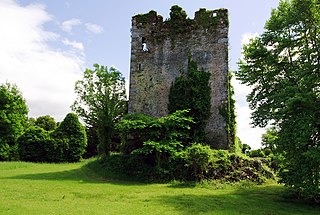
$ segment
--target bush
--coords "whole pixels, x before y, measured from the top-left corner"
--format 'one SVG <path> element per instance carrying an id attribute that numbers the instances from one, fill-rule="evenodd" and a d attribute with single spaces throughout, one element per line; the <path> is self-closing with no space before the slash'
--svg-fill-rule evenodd
<path id="1" fill-rule="evenodd" d="M 69 162 L 75 162 L 80 160 L 85 151 L 85 147 L 87 146 L 87 142 L 86 133 L 84 126 L 78 121 L 78 116 L 70 112 L 60 124 L 58 128 L 51 134 L 54 139 L 56 145 L 54 146 L 58 151 L 62 152 L 63 156 L 62 160 Z M 57 157 L 55 160 L 59 161 L 62 157 Z"/>
<path id="2" fill-rule="evenodd" d="M 86 128 L 87 142 L 87 144 L 83 158 L 87 158 L 94 157 L 94 156 L 98 155 L 97 146 L 98 148 L 99 141 L 98 136 L 96 131 L 97 130 L 92 127 L 88 128 Z"/>
<path id="3" fill-rule="evenodd" d="M 256 150 L 252 150 L 249 152 L 249 156 L 253 158 L 256 157 L 265 157 L 265 154 L 263 150 L 262 149 L 258 149 Z"/>
<path id="4" fill-rule="evenodd" d="M 51 116 L 47 115 L 45 116 L 41 116 L 36 119 L 34 123 L 34 125 L 42 128 L 47 131 L 51 131 L 55 130 L 57 126 L 55 120 Z"/>
<path id="5" fill-rule="evenodd" d="M 34 126 L 30 126 L 22 136 L 20 136 L 18 140 L 19 150 L 20 159 L 24 161 L 39 162 L 44 162 L 48 161 L 47 158 L 47 152 L 50 147 L 49 146 L 51 142 L 51 140 L 48 132 L 47 132 L 43 129 L 39 127 Z"/>
<path id="6" fill-rule="evenodd" d="M 7 161 L 18 160 L 18 159 L 17 144 L 11 146 L 5 142 L 5 141 L 0 138 L 0 161 Z"/>
<path id="7" fill-rule="evenodd" d="M 204 179 L 204 178 L 207 174 L 209 170 L 209 162 L 211 161 L 212 155 L 212 151 L 209 146 L 204 146 L 200 144 L 194 144 L 186 149 L 185 155 L 186 157 L 185 159 L 186 163 L 185 165 L 191 169 L 193 177 L 197 181 Z"/>

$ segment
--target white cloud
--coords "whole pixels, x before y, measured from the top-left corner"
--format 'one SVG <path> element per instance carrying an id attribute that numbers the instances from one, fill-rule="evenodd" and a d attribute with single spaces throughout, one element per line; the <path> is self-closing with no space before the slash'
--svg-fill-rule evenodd
<path id="1" fill-rule="evenodd" d="M 248 32 L 242 35 L 241 43 L 241 46 L 248 44 L 249 44 L 250 40 L 255 38 L 259 36 L 259 34 L 257 33 L 252 33 Z"/>
<path id="2" fill-rule="evenodd" d="M 264 132 L 265 134 L 265 129 L 256 127 L 254 129 L 250 123 L 251 121 L 250 117 L 251 115 L 251 111 L 248 106 L 249 105 L 242 105 L 236 104 L 237 120 L 237 134 L 240 139 L 243 143 L 249 144 L 252 148 L 253 149 L 257 149 L 261 147 L 261 137 Z"/>
<path id="3" fill-rule="evenodd" d="M 264 128 L 253 128 L 253 126 L 249 123 L 253 120 L 250 119 L 251 113 L 251 111 L 246 100 L 246 96 L 251 92 L 251 88 L 245 85 L 240 83 L 240 81 L 239 81 L 234 78 L 232 80 L 232 85 L 234 88 L 235 93 L 234 96 L 235 101 L 236 99 L 237 127 L 237 135 L 241 140 L 244 143 L 248 144 L 253 148 L 251 149 L 256 149 L 261 147 L 261 135 L 266 132 Z"/>
<path id="4" fill-rule="evenodd" d="M 99 25 L 92 23 L 86 23 L 85 26 L 87 30 L 93 33 L 98 34 L 103 32 L 103 28 Z"/>
<path id="5" fill-rule="evenodd" d="M 78 49 L 78 50 L 82 51 L 84 50 L 84 46 L 83 43 L 75 41 L 71 41 L 68 39 L 64 39 L 63 42 L 63 44 L 73 47 L 74 49 Z"/>
<path id="6" fill-rule="evenodd" d="M 55 33 L 44 30 L 44 24 L 48 22 L 53 21 L 51 16 L 46 12 L 44 5 L 34 4 L 26 6 L 21 6 L 14 0 L 0 1 L 0 25 L 2 29 L 0 43 L 0 83 L 7 81 L 17 84 L 27 102 L 29 109 L 29 115 L 33 117 L 49 114 L 58 120 L 62 120 L 67 113 L 70 112 L 70 106 L 75 99 L 74 90 L 74 85 L 75 81 L 81 78 L 80 75 L 83 70 L 83 55 L 76 52 L 73 48 L 64 50 L 63 52 L 54 50 L 49 44 L 49 42 L 58 41 L 59 35 Z"/>
<path id="7" fill-rule="evenodd" d="M 234 78 L 232 81 L 233 88 L 234 86 L 235 93 L 234 97 L 236 101 L 237 123 L 237 134 L 243 143 L 249 144 L 253 148 L 251 149 L 256 149 L 261 147 L 261 135 L 266 132 L 264 128 L 255 128 L 249 123 L 253 120 L 250 119 L 251 111 L 246 100 L 246 96 L 251 92 L 251 88 L 243 84 L 239 81 Z M 249 32 L 242 35 L 241 44 L 242 46 L 248 44 L 249 44 L 250 40 L 258 36 L 258 33 L 249 33 Z M 243 56 L 240 57 L 243 58 Z"/>
<path id="8" fill-rule="evenodd" d="M 61 27 L 63 31 L 67 32 L 71 34 L 72 34 L 73 27 L 77 26 L 82 24 L 80 20 L 75 18 L 71 18 L 73 19 L 67 20 L 63 22 Z"/>

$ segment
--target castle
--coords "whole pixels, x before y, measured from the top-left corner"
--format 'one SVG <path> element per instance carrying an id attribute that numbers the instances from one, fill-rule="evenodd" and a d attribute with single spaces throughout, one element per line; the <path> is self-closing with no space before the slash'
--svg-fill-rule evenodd
<path id="1" fill-rule="evenodd" d="M 170 19 L 164 21 L 162 16 L 158 15 L 155 11 L 148 12 L 150 13 L 137 15 L 132 18 L 131 41 L 131 54 L 129 100 L 129 113 L 142 113 L 157 117 L 161 117 L 168 114 L 168 100 L 170 88 L 175 79 L 181 75 L 187 73 L 188 63 L 189 58 L 196 62 L 199 68 L 210 73 L 211 101 L 211 115 L 207 122 L 205 131 L 208 139 L 208 144 L 214 148 L 225 149 L 229 149 L 232 141 L 227 126 L 227 118 L 221 114 L 221 109 L 228 109 L 228 88 L 229 84 L 228 65 L 228 11 L 224 9 L 209 11 L 205 9 L 201 9 L 195 13 L 194 19 L 188 19 L 184 11 L 181 11 L 178 6 L 171 7 Z"/>

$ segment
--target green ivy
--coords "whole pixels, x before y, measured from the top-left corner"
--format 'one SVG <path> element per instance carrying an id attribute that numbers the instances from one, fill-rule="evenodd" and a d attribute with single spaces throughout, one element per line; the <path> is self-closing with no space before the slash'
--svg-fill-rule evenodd
<path id="1" fill-rule="evenodd" d="M 156 27 L 157 34 L 153 35 L 154 39 L 161 41 L 166 38 L 170 37 L 173 47 L 177 38 L 177 37 L 182 35 L 185 37 L 191 36 L 190 31 L 200 29 L 209 29 L 211 32 L 217 30 L 218 22 L 221 20 L 228 25 L 228 19 L 227 10 L 223 9 L 216 10 L 216 16 L 213 15 L 215 11 L 207 10 L 203 8 L 196 12 L 194 20 L 187 17 L 187 13 L 178 5 L 173 5 L 170 10 L 170 18 L 166 20 L 160 25 Z M 154 28 L 153 23 L 159 23 L 160 19 L 156 12 L 152 9 L 149 13 L 136 15 L 135 17 L 138 24 L 138 27 L 147 26 Z M 162 23 L 162 16 L 161 21 Z"/>
<path id="2" fill-rule="evenodd" d="M 234 146 L 236 131 L 236 123 L 235 104 L 235 100 L 233 99 L 234 91 L 233 87 L 231 84 L 232 75 L 231 72 L 229 72 L 228 77 L 228 93 L 227 106 L 224 105 L 219 108 L 219 113 L 225 118 L 226 124 L 226 128 L 228 135 L 228 140 L 230 149 L 234 152 L 235 150 L 235 144 Z"/>
<path id="3" fill-rule="evenodd" d="M 198 70 L 197 63 L 193 61 L 189 57 L 188 64 L 188 73 L 177 78 L 173 83 L 170 89 L 169 96 L 169 100 L 168 109 L 170 114 L 178 110 L 190 109 L 189 115 L 194 119 L 195 123 L 192 127 L 191 132 L 192 132 L 191 136 L 194 142 L 206 142 L 205 128 L 207 119 L 210 117 L 211 113 L 210 111 L 211 107 L 211 89 L 209 83 L 210 77 L 210 73 L 206 72 L 202 70 Z"/>
<path id="4" fill-rule="evenodd" d="M 157 17 L 157 12 L 153 10 L 152 10 L 150 11 L 148 12 L 150 13 L 143 14 L 139 14 L 135 16 L 138 23 L 145 24 L 149 23 L 152 18 Z"/>

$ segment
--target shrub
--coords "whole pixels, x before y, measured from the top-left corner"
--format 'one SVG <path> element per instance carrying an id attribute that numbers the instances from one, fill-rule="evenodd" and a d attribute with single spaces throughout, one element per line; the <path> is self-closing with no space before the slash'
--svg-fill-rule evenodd
<path id="1" fill-rule="evenodd" d="M 199 180 L 204 179 L 204 178 L 207 174 L 209 170 L 209 163 L 212 157 L 212 151 L 209 146 L 204 146 L 200 144 L 193 144 L 193 145 L 187 148 L 185 153 L 186 159 L 186 164 L 184 165 L 188 166 L 191 170 L 195 180 Z"/>
<path id="2" fill-rule="evenodd" d="M 47 115 L 45 116 L 41 116 L 36 119 L 34 123 L 34 125 L 42 128 L 47 131 L 51 131 L 55 130 L 57 126 L 55 120 L 51 116 Z"/>
<path id="3" fill-rule="evenodd" d="M 4 141 L 0 138 L 0 161 L 2 161 L 11 160 L 9 159 L 10 157 L 10 146 Z"/>
<path id="4" fill-rule="evenodd" d="M 50 162 L 58 163 L 61 162 L 68 162 L 67 158 L 68 156 L 69 139 L 64 137 L 62 138 L 51 138 L 49 143 L 47 144 L 48 148 L 47 153 L 47 161 Z"/>
<path id="5" fill-rule="evenodd" d="M 97 130 L 92 127 L 88 127 L 90 128 L 86 128 L 87 140 L 87 144 L 83 158 L 88 158 L 93 157 L 97 155 L 98 155 L 97 146 L 98 148 L 99 141 L 98 136 L 96 131 Z"/>
<path id="6" fill-rule="evenodd" d="M 85 147 L 87 146 L 87 141 L 85 127 L 78 121 L 78 116 L 70 112 L 61 123 L 59 127 L 52 133 L 52 136 L 55 140 L 56 146 L 55 146 L 58 150 L 63 152 L 63 160 L 70 162 L 75 162 L 80 160 L 85 151 Z"/>
<path id="7" fill-rule="evenodd" d="M 265 157 L 265 154 L 263 150 L 262 149 L 259 149 L 255 150 L 251 150 L 249 154 L 249 156 L 253 158 L 254 157 Z"/>
<path id="8" fill-rule="evenodd" d="M 34 126 L 30 126 L 22 136 L 20 136 L 18 140 L 19 150 L 20 159 L 24 161 L 39 162 L 44 162 L 48 161 L 47 158 L 47 152 L 49 147 L 48 146 L 51 142 L 50 137 L 48 132 L 47 132 L 43 129 L 39 127 Z"/>
<path id="9" fill-rule="evenodd" d="M 188 144 L 190 139 L 188 134 L 192 124 L 194 123 L 192 118 L 187 116 L 189 110 L 179 110 L 169 115 L 158 119 L 141 114 L 136 114 L 128 115 L 117 125 L 117 129 L 118 129 L 122 137 L 124 152 L 128 154 L 137 149 L 139 149 L 145 146 L 147 142 L 151 141 L 154 142 L 163 142 L 159 145 L 165 146 L 164 145 L 172 144 L 178 142 L 184 145 Z"/>

